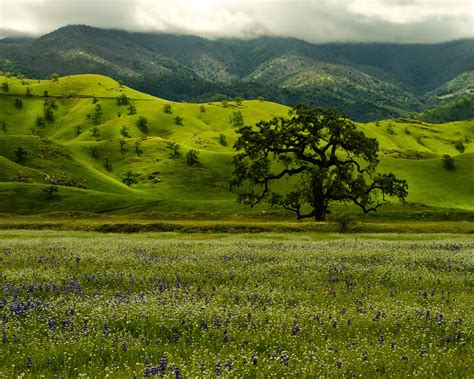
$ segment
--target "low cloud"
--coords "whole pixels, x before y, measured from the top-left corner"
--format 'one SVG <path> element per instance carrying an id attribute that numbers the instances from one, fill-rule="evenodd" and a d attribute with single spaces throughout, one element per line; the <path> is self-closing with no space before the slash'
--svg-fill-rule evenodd
<path id="1" fill-rule="evenodd" d="M 262 35 L 285 36 L 300 38 L 312 42 L 354 41 L 361 42 L 437 42 L 461 38 L 474 38 L 474 0 L 431 1 L 413 0 L 224 0 L 0 0 L 0 36 L 19 34 L 39 35 L 69 24 L 85 24 L 97 27 L 123 29 L 131 31 L 153 31 L 200 35 L 212 38 L 221 37 L 234 37 L 249 38 Z"/>

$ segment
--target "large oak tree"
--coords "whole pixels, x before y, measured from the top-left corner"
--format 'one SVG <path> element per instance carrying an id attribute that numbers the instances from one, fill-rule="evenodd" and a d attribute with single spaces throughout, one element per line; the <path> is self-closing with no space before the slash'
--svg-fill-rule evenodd
<path id="1" fill-rule="evenodd" d="M 242 126 L 237 130 L 238 138 L 234 147 L 237 152 L 234 158 L 234 176 L 231 182 L 231 188 L 239 191 L 238 202 L 252 206 L 262 202 L 281 206 L 287 210 L 295 212 L 298 219 L 311 218 L 320 221 L 324 220 L 332 202 L 350 202 L 356 204 L 366 213 L 377 210 L 389 196 L 404 200 L 407 195 L 407 183 L 391 174 L 375 173 L 378 162 L 378 143 L 376 139 L 367 137 L 345 116 L 333 109 L 323 109 L 308 105 L 299 105 L 292 109 L 287 118 L 280 117 L 267 121 L 260 121 L 254 126 Z"/>

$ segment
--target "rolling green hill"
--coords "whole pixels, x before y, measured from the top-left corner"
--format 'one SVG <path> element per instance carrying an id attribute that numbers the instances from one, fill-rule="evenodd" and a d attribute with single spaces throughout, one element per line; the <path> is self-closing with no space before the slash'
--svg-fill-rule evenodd
<path id="1" fill-rule="evenodd" d="M 131 89 L 109 78 L 98 75 L 79 75 L 50 80 L 37 80 L 0 77 L 0 83 L 7 83 L 0 92 L 0 212 L 28 214 L 58 211 L 123 212 L 164 211 L 212 211 L 228 213 L 252 211 L 236 204 L 235 195 L 228 190 L 232 169 L 232 146 L 235 140 L 235 132 L 229 121 L 234 112 L 241 112 L 246 124 L 287 114 L 289 108 L 279 104 L 256 100 L 245 101 L 240 105 L 235 102 L 219 102 L 199 104 L 169 102 Z M 438 207 L 474 210 L 474 172 L 472 165 L 474 154 L 474 121 L 465 121 L 434 125 L 402 119 L 358 125 L 366 134 L 379 139 L 381 151 L 381 171 L 394 171 L 399 177 L 408 179 L 410 194 L 407 201 Z M 452 172 L 443 169 L 441 159 L 445 153 L 455 157 L 456 170 Z M 185 156 L 191 148 L 199 152 L 199 164 L 189 166 Z M 131 170 L 138 183 L 128 187 L 122 181 L 127 170 Z M 42 191 L 51 185 L 57 185 L 59 190 L 51 199 Z M 139 128 L 138 122 L 141 117 L 146 118 L 148 131 Z M 118 105 L 117 96 L 127 96 L 128 105 Z M 136 108 L 136 114 L 129 114 L 130 103 Z M 20 147 L 28 152 L 24 157 L 17 152 Z M 458 149 L 462 143 L 463 153 Z"/>
<path id="2" fill-rule="evenodd" d="M 263 97 L 271 101 L 292 106 L 300 102 L 311 102 L 321 105 L 336 106 L 355 120 L 366 122 L 386 118 L 405 117 L 467 94 L 472 86 L 472 73 L 474 69 L 474 40 L 469 39 L 438 44 L 376 44 L 354 43 L 314 44 L 292 38 L 263 37 L 245 40 L 223 38 L 214 40 L 193 36 L 153 33 L 133 33 L 117 30 L 106 30 L 80 25 L 69 25 L 38 38 L 18 40 L 8 39 L 0 40 L 0 71 L 24 74 L 28 77 L 47 78 L 53 73 L 68 75 L 96 73 L 123 80 L 126 84 L 141 91 L 175 101 L 203 102 L 229 100 L 239 96 L 249 99 Z"/>

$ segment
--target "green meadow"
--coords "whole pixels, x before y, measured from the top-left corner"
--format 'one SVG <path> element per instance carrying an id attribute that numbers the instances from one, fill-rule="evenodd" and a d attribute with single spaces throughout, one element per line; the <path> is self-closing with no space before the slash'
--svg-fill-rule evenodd
<path id="1" fill-rule="evenodd" d="M 285 116 L 289 109 L 281 105 L 260 100 L 250 100 L 201 104 L 175 103 L 144 94 L 121 85 L 113 79 L 97 75 L 77 75 L 51 80 L 34 80 L 0 77 L 0 83 L 8 83 L 8 90 L 0 90 L 0 210 L 4 214 L 39 214 L 55 212 L 92 212 L 104 214 L 132 214 L 146 212 L 205 214 L 235 215 L 279 210 L 261 206 L 253 210 L 237 205 L 236 194 L 229 191 L 232 168 L 231 162 L 236 135 L 230 119 L 235 112 L 241 112 L 246 125 L 277 116 Z M 410 214 L 421 207 L 439 212 L 469 212 L 474 210 L 474 172 L 472 163 L 474 156 L 474 124 L 472 120 L 442 124 L 432 124 L 411 120 L 385 120 L 358 125 L 368 136 L 377 138 L 380 145 L 380 171 L 393 173 L 409 182 L 408 206 L 394 203 L 381 209 L 380 214 L 391 218 L 395 212 Z M 442 157 L 447 153 L 455 159 L 455 171 L 443 170 Z M 189 166 L 185 156 L 192 148 L 198 152 L 199 163 Z M 129 187 L 122 181 L 127 170 L 131 170 L 137 182 Z M 43 190 L 54 183 L 59 190 L 48 199 Z M 140 130 L 137 123 L 141 116 L 145 118 L 147 131 Z M 19 159 L 15 152 L 20 147 L 28 152 L 24 159 Z M 118 105 L 117 96 L 127 96 L 129 105 Z M 350 212 L 356 212 L 351 206 L 335 207 Z M 136 110 L 136 114 L 129 114 L 130 103 Z M 101 110 L 99 117 L 94 117 L 98 104 Z"/>

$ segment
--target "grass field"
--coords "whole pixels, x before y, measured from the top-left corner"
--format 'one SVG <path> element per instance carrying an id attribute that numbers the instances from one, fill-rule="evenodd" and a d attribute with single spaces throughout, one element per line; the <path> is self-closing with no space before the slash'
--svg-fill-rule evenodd
<path id="1" fill-rule="evenodd" d="M 189 235 L 167 234 L 117 235 L 65 232 L 1 231 L 0 236 L 0 307 L 2 336 L 0 342 L 0 377 L 139 377 L 161 375 L 168 377 L 301 377 L 308 376 L 473 377 L 473 247 L 471 238 L 461 235 L 355 235 L 348 237 L 333 234 Z"/>
<path id="2" fill-rule="evenodd" d="M 97 75 L 79 75 L 50 80 L 22 80 L 15 78 L 0 77 L 0 82 L 8 83 L 8 91 L 0 91 L 0 121 L 4 122 L 5 128 L 0 128 L 0 213 L 35 214 L 63 211 L 81 211 L 107 213 L 172 212 L 222 212 L 228 214 L 247 212 L 245 208 L 239 207 L 235 201 L 236 195 L 228 190 L 232 169 L 231 161 L 236 134 L 229 121 L 234 112 L 241 112 L 246 124 L 287 114 L 288 108 L 278 104 L 255 100 L 246 100 L 240 105 L 235 102 L 202 104 L 174 103 L 147 95 L 120 85 L 112 79 Z M 474 210 L 474 171 L 472 167 L 474 148 L 474 120 L 433 125 L 402 120 L 387 120 L 357 126 L 368 135 L 379 139 L 381 159 L 380 171 L 394 171 L 398 177 L 407 179 L 409 186 L 408 202 L 434 207 Z M 456 170 L 452 172 L 443 169 L 441 159 L 444 154 L 449 154 L 455 158 Z M 186 162 L 186 154 L 191 148 L 199 151 L 199 164 L 190 168 Z M 130 115 L 127 106 L 117 104 L 116 96 L 126 95 L 138 113 Z M 137 175 L 137 184 L 127 187 L 122 180 L 127 169 Z M 42 190 L 56 182 L 60 191 L 47 201 Z M 145 134 L 135 124 L 141 116 L 148 120 L 148 130 Z M 48 108 L 54 118 L 39 126 L 36 121 L 38 116 L 44 117 Z M 20 147 L 28 151 L 26 158 L 20 162 L 14 151 Z M 98 104 L 103 112 L 95 123 L 91 118 Z M 176 143 L 180 153 L 173 157 L 169 143 Z M 22 108 L 15 107 L 16 98 L 22 101 Z M 165 113 L 164 105 L 171 105 L 171 113 Z M 177 116 L 182 118 L 182 126 L 174 122 Z M 220 135 L 225 136 L 225 144 L 221 143 Z M 268 211 L 268 207 L 260 207 L 260 211 Z M 141 151 L 137 153 L 136 143 Z"/>

